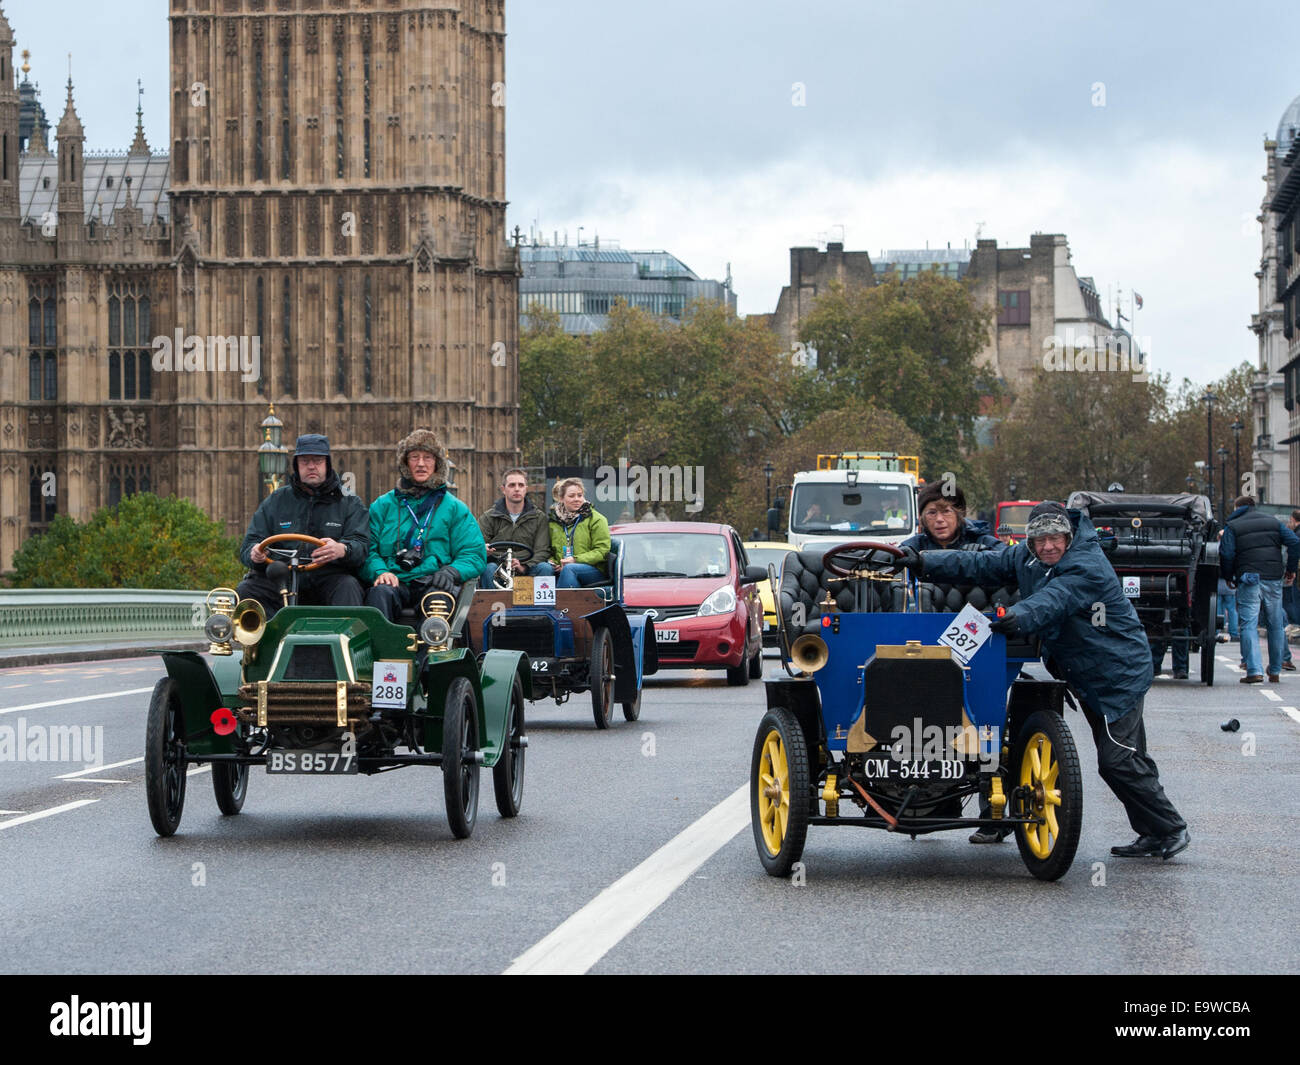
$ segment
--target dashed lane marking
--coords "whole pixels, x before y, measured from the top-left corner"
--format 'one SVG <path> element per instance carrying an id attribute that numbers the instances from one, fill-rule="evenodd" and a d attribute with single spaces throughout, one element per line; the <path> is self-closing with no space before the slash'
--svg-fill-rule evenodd
<path id="1" fill-rule="evenodd" d="M 9 828 L 45 818 L 67 811 L 92 804 L 101 800 L 95 799 L 83 799 L 64 804 L 53 808 L 28 814 L 0 822 L 0 830 Z"/>
<path id="2" fill-rule="evenodd" d="M 1296 707 L 1288 706 L 1282 706 L 1278 708 L 1294 721 L 1300 724 L 1300 711 Z"/>
<path id="3" fill-rule="evenodd" d="M 0 708 L 0 715 L 82 702 L 115 698 L 152 692 L 154 687 L 145 687 L 91 695 L 39 702 L 12 707 Z"/>
<path id="4" fill-rule="evenodd" d="M 1267 689 L 1261 689 L 1259 693 L 1266 698 L 1274 702 L 1282 702 L 1282 697 L 1274 691 Z"/>
<path id="5" fill-rule="evenodd" d="M 212 767 L 211 762 L 209 764 L 188 769 L 187 772 L 187 776 L 192 776 L 211 771 Z"/>
<path id="6" fill-rule="evenodd" d="M 54 779 L 74 779 L 87 776 L 108 770 L 119 768 L 128 765 L 144 761 L 143 756 L 133 758 L 109 764 L 94 766 L 58 776 Z"/>
<path id="7" fill-rule="evenodd" d="M 582 975 L 592 967 L 691 877 L 704 863 L 749 823 L 749 785 L 745 784 L 583 907 L 514 961 L 504 974 L 559 974 Z"/>

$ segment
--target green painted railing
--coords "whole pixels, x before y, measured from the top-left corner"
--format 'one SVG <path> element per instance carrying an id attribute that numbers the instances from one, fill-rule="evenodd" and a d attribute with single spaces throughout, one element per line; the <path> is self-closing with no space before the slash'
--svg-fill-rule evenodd
<path id="1" fill-rule="evenodd" d="M 151 640 L 203 639 L 202 626 L 206 616 L 204 591 L 128 589 L 0 589 L 0 647 L 9 648 Z"/>

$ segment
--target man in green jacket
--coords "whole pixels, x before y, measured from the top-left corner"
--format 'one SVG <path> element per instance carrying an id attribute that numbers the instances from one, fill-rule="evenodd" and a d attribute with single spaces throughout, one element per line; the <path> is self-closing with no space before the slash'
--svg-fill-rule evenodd
<path id="1" fill-rule="evenodd" d="M 487 561 L 483 537 L 470 509 L 446 489 L 447 459 L 433 431 L 418 428 L 398 444 L 399 469 L 402 475 L 396 488 L 373 501 L 369 511 L 370 550 L 361 575 L 368 587 L 365 604 L 379 609 L 392 621 L 402 609 L 417 603 L 430 589 L 458 594 L 462 582 L 477 579 Z"/>
<path id="2" fill-rule="evenodd" d="M 480 587 L 493 588 L 492 578 L 499 565 L 504 564 L 505 550 L 493 552 L 493 543 L 511 541 L 531 546 L 532 554 L 527 563 L 522 563 L 518 557 L 513 557 L 513 573 L 537 576 L 551 576 L 556 570 L 546 561 L 550 550 L 550 539 L 547 513 L 527 500 L 527 475 L 523 469 L 515 468 L 506 471 L 501 488 L 503 496 L 478 518 L 479 527 L 488 546 L 490 560 L 481 577 Z"/>

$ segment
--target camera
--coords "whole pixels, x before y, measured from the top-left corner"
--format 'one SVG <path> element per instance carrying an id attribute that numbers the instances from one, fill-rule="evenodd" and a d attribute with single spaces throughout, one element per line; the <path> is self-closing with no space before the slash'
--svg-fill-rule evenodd
<path id="1" fill-rule="evenodd" d="M 421 562 L 423 557 L 423 546 L 420 542 L 408 547 L 404 547 L 395 554 L 395 561 L 405 571 L 411 570 Z"/>

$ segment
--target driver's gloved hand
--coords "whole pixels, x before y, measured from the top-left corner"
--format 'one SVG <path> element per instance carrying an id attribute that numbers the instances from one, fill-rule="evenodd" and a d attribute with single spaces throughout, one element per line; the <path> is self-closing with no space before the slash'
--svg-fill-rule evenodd
<path id="1" fill-rule="evenodd" d="M 1008 613 L 1001 617 L 993 619 L 990 624 L 991 631 L 1003 634 L 1008 637 L 1018 635 L 1021 630 L 1019 621 L 1014 613 Z"/>
<path id="2" fill-rule="evenodd" d="M 455 567 L 448 565 L 442 567 L 433 574 L 430 579 L 430 586 L 435 590 L 446 592 L 454 592 L 455 588 L 464 581 L 459 572 Z"/>
<path id="3" fill-rule="evenodd" d="M 902 553 L 897 559 L 895 565 L 900 569 L 904 569 L 918 577 L 923 573 L 924 564 L 920 554 L 912 547 L 904 547 L 900 549 Z"/>

